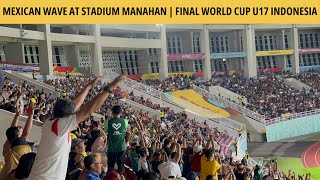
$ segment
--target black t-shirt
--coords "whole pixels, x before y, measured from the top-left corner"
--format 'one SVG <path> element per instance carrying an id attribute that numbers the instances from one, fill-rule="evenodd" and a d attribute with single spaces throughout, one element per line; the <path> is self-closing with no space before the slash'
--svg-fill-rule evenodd
<path id="1" fill-rule="evenodd" d="M 76 165 L 75 158 L 78 153 L 76 152 L 70 152 L 69 155 L 68 165 L 67 172 L 67 177 L 69 177 L 69 173 L 74 170 L 76 169 Z"/>
<path id="2" fill-rule="evenodd" d="M 241 173 L 237 172 L 233 173 L 235 174 L 237 180 L 247 180 L 248 176 L 248 172 Z"/>
<path id="3" fill-rule="evenodd" d="M 170 157 L 171 153 L 172 153 L 170 148 L 166 147 L 164 147 L 164 151 L 165 151 L 168 157 Z"/>
<path id="4" fill-rule="evenodd" d="M 70 178 L 65 180 L 78 180 L 78 179 L 81 174 L 82 170 L 80 169 L 75 169 L 74 171 L 70 172 L 69 176 L 68 174 L 69 177 Z"/>
<path id="5" fill-rule="evenodd" d="M 160 174 L 160 171 L 158 170 L 158 166 L 162 163 L 164 162 L 162 161 L 152 161 L 151 164 L 152 169 L 155 173 Z"/>
<path id="6" fill-rule="evenodd" d="M 183 156 L 183 163 L 184 161 L 183 170 L 183 174 L 186 175 L 191 171 L 192 171 L 190 159 L 190 156 L 185 154 Z"/>

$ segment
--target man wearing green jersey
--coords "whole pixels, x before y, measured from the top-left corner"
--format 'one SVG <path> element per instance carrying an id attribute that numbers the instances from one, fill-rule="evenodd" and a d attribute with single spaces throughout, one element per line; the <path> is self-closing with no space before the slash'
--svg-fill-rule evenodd
<path id="1" fill-rule="evenodd" d="M 118 171 L 122 174 L 125 170 L 124 166 L 126 157 L 126 132 L 129 126 L 128 121 L 122 118 L 120 118 L 121 112 L 121 107 L 119 106 L 113 106 L 112 111 L 113 117 L 105 123 L 105 130 L 108 134 L 108 150 L 107 154 L 108 158 L 108 171 L 109 171 L 113 170 L 115 163 L 117 163 Z"/>

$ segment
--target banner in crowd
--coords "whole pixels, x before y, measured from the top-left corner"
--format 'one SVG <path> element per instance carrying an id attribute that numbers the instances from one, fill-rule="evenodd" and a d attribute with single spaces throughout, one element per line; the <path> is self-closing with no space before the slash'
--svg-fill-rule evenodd
<path id="1" fill-rule="evenodd" d="M 257 51 L 256 54 L 257 57 L 262 56 L 271 56 L 284 55 L 288 55 L 293 54 L 294 51 L 291 49 L 287 50 L 279 50 L 263 51 Z"/>
<path id="2" fill-rule="evenodd" d="M 74 77 L 81 76 L 83 75 L 79 72 L 79 69 L 75 67 L 71 67 L 57 66 L 53 66 L 53 71 L 54 75 L 66 76 L 66 72 L 69 71 L 70 76 L 76 76 Z"/>
<path id="3" fill-rule="evenodd" d="M 312 70 L 316 71 L 320 71 L 320 66 L 318 65 L 314 66 L 301 66 L 299 67 L 300 71 L 300 73 L 306 72 Z M 288 67 L 284 69 L 287 71 L 291 71 L 291 67 Z"/>
<path id="4" fill-rule="evenodd" d="M 145 80 L 160 79 L 160 77 L 159 73 L 151 73 L 149 74 L 144 74 L 128 75 L 127 77 L 134 80 L 141 80 L 139 79 Z M 178 75 L 182 76 L 186 76 L 190 77 L 188 76 L 202 77 L 203 75 L 203 73 L 201 72 L 181 72 L 177 73 L 169 73 L 169 77 L 172 76 L 178 76 Z"/>
<path id="5" fill-rule="evenodd" d="M 284 70 L 284 68 L 269 68 L 265 69 L 258 69 L 258 72 L 260 73 L 264 72 L 262 73 L 276 73 L 280 72 Z"/>
<path id="6" fill-rule="evenodd" d="M 229 52 L 225 53 L 212 53 L 210 57 L 212 59 L 217 59 L 232 58 L 237 58 L 244 57 L 246 56 L 246 52 Z"/>
<path id="7" fill-rule="evenodd" d="M 320 53 L 320 48 L 307 48 L 305 49 L 299 49 L 299 54 L 303 54 L 314 53 Z"/>
<path id="8" fill-rule="evenodd" d="M 169 61 L 173 61 L 186 60 L 200 60 L 204 59 L 205 55 L 204 53 L 199 53 L 195 54 L 168 54 L 167 57 Z"/>
<path id="9" fill-rule="evenodd" d="M 159 73 L 154 73 L 150 74 L 143 74 L 141 77 L 142 80 L 155 79 L 159 79 L 160 77 Z M 193 74 L 193 72 L 182 72 L 178 73 L 169 73 L 169 77 L 172 76 L 176 76 L 180 75 L 185 76 L 192 76 Z"/>
<path id="10" fill-rule="evenodd" d="M 35 65 L 22 64 L 14 63 L 4 62 L 0 62 L 0 69 L 3 70 L 10 70 L 20 72 L 32 72 L 34 71 L 39 72 L 40 70 L 39 66 Z"/>

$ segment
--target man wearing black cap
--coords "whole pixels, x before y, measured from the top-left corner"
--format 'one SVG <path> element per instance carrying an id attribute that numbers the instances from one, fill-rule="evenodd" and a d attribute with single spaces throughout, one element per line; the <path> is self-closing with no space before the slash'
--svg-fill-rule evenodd
<path id="1" fill-rule="evenodd" d="M 83 156 L 84 157 L 88 156 L 87 155 L 85 151 L 86 145 L 85 147 L 85 143 L 87 140 L 79 138 L 77 138 L 72 140 L 71 148 L 71 152 L 69 153 L 69 157 L 67 173 L 66 177 L 68 177 L 65 179 L 69 179 L 70 175 L 70 173 L 76 169 L 77 167 L 77 162 L 75 161 L 75 157 L 79 154 Z"/>
<path id="2" fill-rule="evenodd" d="M 65 179 L 68 163 L 68 158 L 71 147 L 71 141 L 70 132 L 77 129 L 77 125 L 82 122 L 103 105 L 104 102 L 113 91 L 125 77 L 124 75 L 118 77 L 104 88 L 102 92 L 97 95 L 83 106 L 82 105 L 91 88 L 101 79 L 97 78 L 88 84 L 73 100 L 67 99 L 58 99 L 54 106 L 53 113 L 53 119 L 45 121 L 42 128 L 42 136 L 40 142 L 36 159 L 28 179 L 33 180 L 51 180 L 55 179 L 59 180 Z"/>
<path id="3" fill-rule="evenodd" d="M 105 125 L 105 131 L 108 132 L 108 171 L 109 171 L 113 170 L 115 163 L 117 163 L 118 171 L 122 174 L 125 170 L 124 165 L 125 161 L 126 141 L 126 132 L 128 128 L 128 121 L 122 118 L 120 118 L 121 114 L 121 110 L 122 111 L 120 106 L 114 106 L 112 109 L 113 118 L 106 122 Z"/>

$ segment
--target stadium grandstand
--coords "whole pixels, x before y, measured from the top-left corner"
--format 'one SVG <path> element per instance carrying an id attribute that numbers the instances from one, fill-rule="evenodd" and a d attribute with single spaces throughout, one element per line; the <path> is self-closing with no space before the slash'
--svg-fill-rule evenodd
<path id="1" fill-rule="evenodd" d="M 206 180 L 320 180 L 320 25 L 297 25 L 293 24 L 273 25 L 171 25 L 159 24 L 141 25 L 93 24 L 89 25 L 43 24 L 19 24 L 13 25 L 1 24 L 0 29 L 0 80 L 1 90 L 0 113 L 1 133 L 0 180 L 88 180 L 165 180 L 169 179 Z"/>

